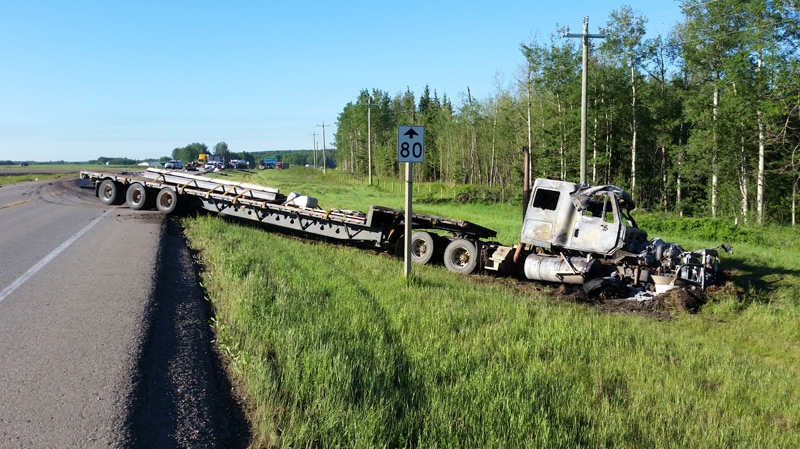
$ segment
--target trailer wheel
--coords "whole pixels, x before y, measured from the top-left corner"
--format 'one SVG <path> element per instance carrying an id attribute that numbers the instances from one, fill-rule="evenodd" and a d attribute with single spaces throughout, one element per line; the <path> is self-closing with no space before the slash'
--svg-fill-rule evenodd
<path id="1" fill-rule="evenodd" d="M 422 231 L 417 231 L 411 234 L 411 257 L 413 262 L 420 264 L 427 264 L 431 262 L 434 256 L 436 247 L 434 238 L 430 233 Z"/>
<path id="2" fill-rule="evenodd" d="M 178 212 L 179 201 L 177 192 L 172 187 L 165 187 L 158 191 L 156 198 L 156 206 L 159 212 L 166 214 L 173 214 Z"/>
<path id="3" fill-rule="evenodd" d="M 608 277 L 602 277 L 589 280 L 583 286 L 584 291 L 588 296 L 602 300 L 624 298 L 628 296 L 628 292 L 626 287 L 619 279 Z"/>
<path id="4" fill-rule="evenodd" d="M 140 183 L 136 182 L 129 186 L 126 193 L 126 201 L 130 209 L 136 210 L 147 209 L 152 207 L 153 200 L 152 202 L 153 196 L 149 189 Z"/>
<path id="5" fill-rule="evenodd" d="M 446 248 L 444 252 L 444 264 L 449 271 L 465 274 L 470 274 L 476 271 L 478 267 L 479 253 L 479 242 L 473 242 L 466 239 L 460 238 L 452 241 Z"/>
<path id="6" fill-rule="evenodd" d="M 123 203 L 125 199 L 121 191 L 123 187 L 121 184 L 116 182 L 111 179 L 104 179 L 98 187 L 97 195 L 102 203 L 106 205 L 118 205 Z"/>

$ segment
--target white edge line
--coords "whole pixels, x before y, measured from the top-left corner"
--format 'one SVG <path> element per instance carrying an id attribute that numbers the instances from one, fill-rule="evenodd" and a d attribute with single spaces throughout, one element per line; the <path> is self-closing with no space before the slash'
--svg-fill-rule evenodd
<path id="1" fill-rule="evenodd" d="M 108 215 L 113 210 L 108 210 L 99 217 L 88 224 L 68 239 L 38 262 L 1 292 L 0 293 L 0 302 L 1 302 L 51 261 L 93 227 Z"/>

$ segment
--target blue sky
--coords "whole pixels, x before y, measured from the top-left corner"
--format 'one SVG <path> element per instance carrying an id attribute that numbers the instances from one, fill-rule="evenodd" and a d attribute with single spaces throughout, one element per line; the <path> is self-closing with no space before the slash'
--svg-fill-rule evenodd
<path id="1" fill-rule="evenodd" d="M 551 2 L 488 1 L 409 1 L 388 3 L 372 1 L 185 1 L 36 1 L 0 0 L 0 160 L 85 161 L 103 156 L 142 159 L 169 155 L 173 149 L 198 141 L 211 147 L 224 140 L 232 151 L 257 151 L 279 149 L 311 149 L 316 131 L 319 147 L 324 124 L 327 143 L 332 141 L 337 115 L 364 89 L 379 89 L 393 95 L 409 88 L 419 97 L 426 84 L 459 105 L 469 87 L 473 97 L 482 99 L 511 84 L 523 61 L 518 45 L 538 39 L 544 41 L 560 26 L 570 25 L 572 32 L 581 32 L 583 16 L 590 16 L 590 33 L 605 25 L 609 12 L 627 3 L 648 17 L 648 31 L 669 30 L 681 17 L 678 4 L 656 0 Z"/>

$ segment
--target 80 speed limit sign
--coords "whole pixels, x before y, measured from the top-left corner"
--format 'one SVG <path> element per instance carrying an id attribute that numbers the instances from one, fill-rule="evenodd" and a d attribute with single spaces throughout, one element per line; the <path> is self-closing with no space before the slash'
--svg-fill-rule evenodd
<path id="1" fill-rule="evenodd" d="M 420 163 L 424 162 L 424 126 L 412 126 L 402 125 L 398 127 L 398 162 Z"/>

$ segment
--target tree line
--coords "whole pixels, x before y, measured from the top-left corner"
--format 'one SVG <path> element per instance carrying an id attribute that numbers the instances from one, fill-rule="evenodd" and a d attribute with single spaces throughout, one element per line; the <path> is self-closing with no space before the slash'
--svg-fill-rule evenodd
<path id="1" fill-rule="evenodd" d="M 206 143 L 199 143 L 195 142 L 183 147 L 173 149 L 171 156 L 173 160 L 181 160 L 185 162 L 195 161 L 199 159 L 199 154 L 213 154 L 218 160 L 227 161 L 234 159 L 248 160 L 253 166 L 255 161 L 251 154 L 244 152 L 235 153 L 230 150 L 227 143 L 223 141 L 216 144 L 210 152 Z"/>
<path id="2" fill-rule="evenodd" d="M 731 217 L 743 223 L 794 223 L 800 176 L 800 2 L 773 0 L 681 1 L 682 21 L 665 34 L 648 34 L 646 17 L 629 6 L 620 6 L 601 30 L 606 39 L 593 39 L 588 68 L 588 160 L 587 181 L 591 184 L 615 184 L 630 190 L 640 208 L 694 216 Z M 425 161 L 415 172 L 416 180 L 492 186 L 516 186 L 522 183 L 521 148 L 530 147 L 532 176 L 578 181 L 581 109 L 581 43 L 558 34 L 519 45 L 523 62 L 513 82 L 506 86 L 497 85 L 493 96 L 475 99 L 468 90 L 457 103 L 427 86 L 418 98 L 408 89 L 393 96 L 379 89 L 364 90 L 340 112 L 335 140 L 338 167 L 360 175 L 368 172 L 368 135 L 371 140 L 373 172 L 380 176 L 402 176 L 396 160 L 397 125 L 425 125 Z"/>
<path id="3" fill-rule="evenodd" d="M 272 150 L 252 152 L 241 151 L 241 152 L 232 151 L 226 142 L 222 141 L 218 143 L 210 150 L 206 144 L 197 142 L 181 147 L 173 149 L 171 155 L 172 159 L 188 162 L 198 160 L 200 154 L 206 154 L 213 155 L 217 160 L 228 161 L 235 159 L 247 161 L 253 169 L 258 167 L 258 163 L 266 158 L 275 158 L 279 161 L 286 162 L 293 166 L 314 166 L 321 167 L 323 163 L 323 152 L 314 150 Z M 328 168 L 336 168 L 335 150 L 327 150 L 325 157 Z M 170 158 L 161 158 L 167 160 Z"/>

